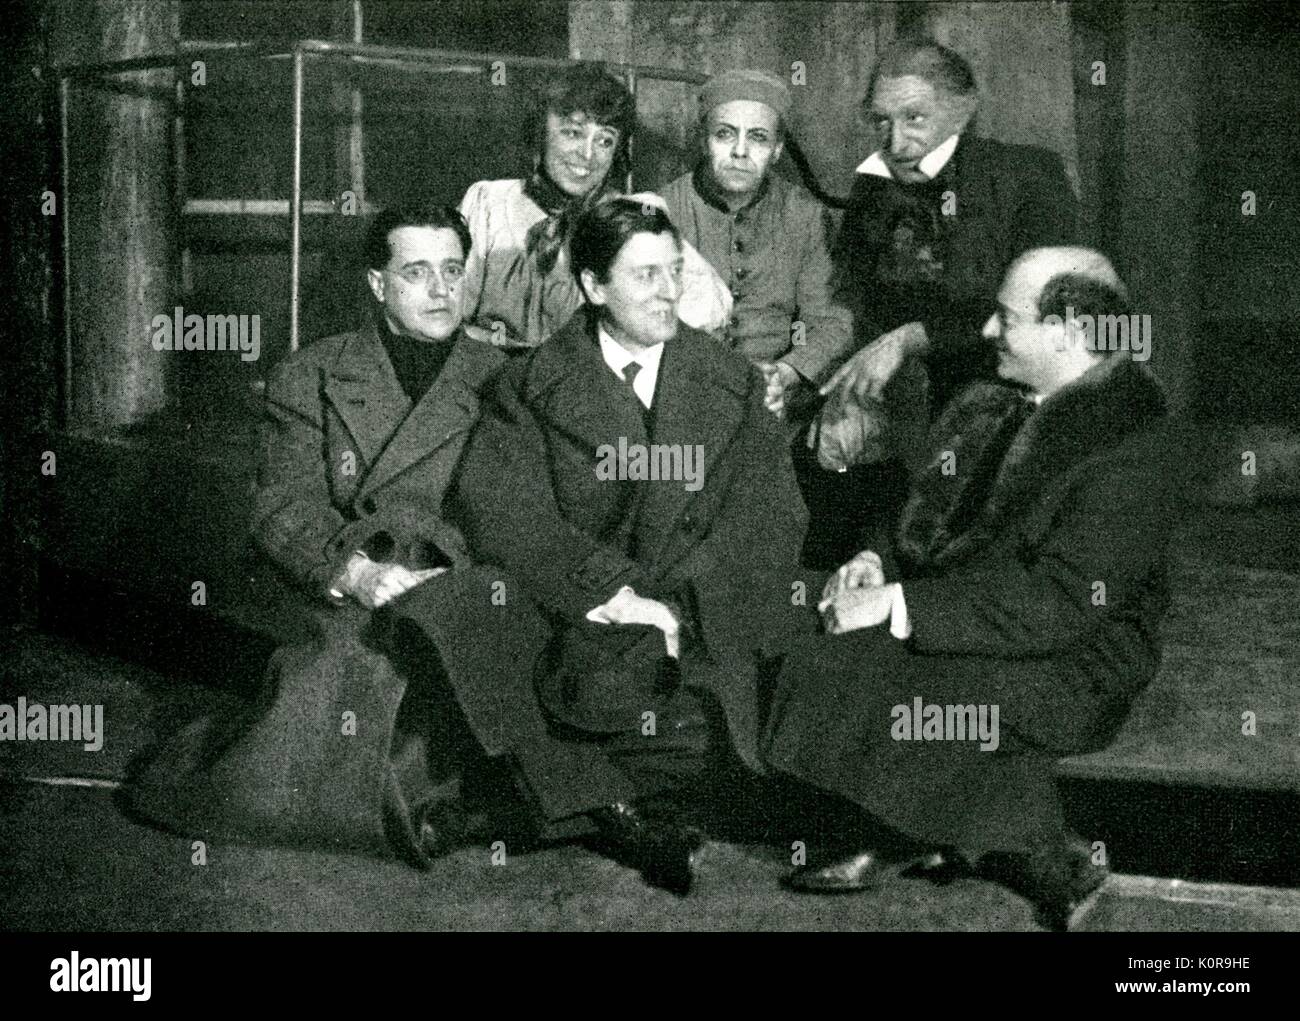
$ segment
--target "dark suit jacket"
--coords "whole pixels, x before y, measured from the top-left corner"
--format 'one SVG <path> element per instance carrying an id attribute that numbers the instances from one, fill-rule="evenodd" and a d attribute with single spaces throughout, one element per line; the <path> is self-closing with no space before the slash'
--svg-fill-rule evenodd
<path id="1" fill-rule="evenodd" d="M 490 752 L 510 751 L 522 739 L 501 691 L 535 689 L 550 719 L 595 734 L 637 729 L 645 711 L 668 711 L 677 679 L 657 629 L 593 624 L 584 615 L 628 584 L 643 595 L 671 601 L 685 617 L 688 634 L 680 667 L 683 683 L 710 688 L 721 702 L 742 753 L 757 763 L 753 650 L 794 620 L 791 595 L 806 518 L 780 424 L 763 406 L 763 377 L 746 362 L 705 335 L 684 326 L 664 352 L 656 389 L 652 439 L 633 394 L 604 363 L 587 312 L 581 312 L 543 346 L 507 367 L 497 378 L 466 451 L 450 508 L 483 572 L 503 579 L 505 606 L 467 596 L 438 603 L 439 591 L 417 589 L 401 602 L 401 612 L 446 636 L 440 643 L 449 675 L 480 739 Z M 692 493 L 682 481 L 604 481 L 597 475 L 598 447 L 625 443 L 699 445 L 703 450 L 703 485 Z M 535 634 L 541 644 L 530 657 L 497 655 L 510 635 Z M 448 644 L 478 628 L 499 638 L 448 652 Z"/>
<path id="2" fill-rule="evenodd" d="M 964 134 L 949 162 L 930 185 L 902 185 L 891 179 L 861 173 L 855 181 L 836 248 L 839 300 L 854 310 L 858 346 L 909 321 L 924 322 L 933 347 L 927 360 L 933 390 L 931 407 L 941 410 L 962 385 L 978 377 L 992 378 L 993 361 L 980 337 L 980 329 L 995 307 L 994 299 L 1008 264 L 1021 253 L 1036 246 L 1071 243 L 1076 240 L 1077 203 L 1059 156 L 1044 149 L 1004 143 Z M 890 260 L 901 224 L 908 223 L 910 204 L 920 194 L 940 228 L 935 254 L 944 267 L 940 278 L 930 285 L 906 284 L 891 276 Z M 943 212 L 943 195 L 951 190 L 956 204 L 950 215 Z"/>
<path id="3" fill-rule="evenodd" d="M 906 644 L 891 637 L 884 627 L 808 641 L 787 656 L 771 718 L 769 764 L 855 800 L 897 828 L 918 837 L 975 849 L 1015 850 L 1060 822 L 1050 774 L 1055 757 L 1100 749 L 1112 740 L 1135 698 L 1154 676 L 1160 661 L 1158 625 L 1168 603 L 1165 551 L 1180 493 L 1176 468 L 1179 447 L 1164 424 L 1164 403 L 1151 376 L 1128 360 L 1117 357 L 1052 396 L 1026 420 L 984 474 L 977 433 L 1003 419 L 983 385 L 963 395 L 936 426 L 933 460 L 921 475 L 900 527 L 902 586 L 914 633 Z M 929 705 L 998 705 L 1001 746 L 997 752 L 979 752 L 974 742 L 910 743 L 891 739 L 891 710 L 918 697 Z M 970 484 L 983 492 L 973 508 L 960 487 Z M 956 455 L 957 475 L 943 474 L 944 453 Z"/>
<path id="4" fill-rule="evenodd" d="M 263 434 L 264 455 L 255 500 L 252 529 L 256 542 L 278 565 L 317 594 L 328 597 L 327 588 L 355 549 L 414 568 L 466 563 L 468 554 L 459 531 L 443 519 L 442 503 L 470 429 L 478 416 L 479 388 L 505 357 L 488 345 L 460 337 L 434 383 L 414 407 L 402 389 L 374 327 L 321 340 L 283 361 L 268 383 Z"/>

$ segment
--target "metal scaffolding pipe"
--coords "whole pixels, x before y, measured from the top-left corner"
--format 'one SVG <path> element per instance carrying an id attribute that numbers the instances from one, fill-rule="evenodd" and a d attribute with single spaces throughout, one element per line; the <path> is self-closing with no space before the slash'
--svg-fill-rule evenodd
<path id="1" fill-rule="evenodd" d="M 512 54 L 416 48 L 313 40 L 304 40 L 297 45 L 307 54 L 330 55 L 347 57 L 396 59 L 418 63 L 454 62 L 479 65 L 500 61 L 518 66 L 541 69 L 560 70 L 579 64 L 593 62 L 563 58 L 526 57 Z M 641 77 L 698 84 L 706 81 L 706 75 L 673 69 L 629 64 L 621 65 L 609 65 L 617 70 L 632 71 Z"/>
<path id="2" fill-rule="evenodd" d="M 215 58 L 288 59 L 300 54 L 354 58 L 359 61 L 384 60 L 415 64 L 461 63 L 474 66 L 500 61 L 523 67 L 557 70 L 592 61 L 555 58 L 530 57 L 508 54 L 386 46 L 373 44 L 303 40 L 296 43 L 240 42 L 236 43 L 200 42 L 184 43 L 174 52 L 108 61 L 54 65 L 54 73 L 57 77 L 83 78 L 176 66 L 184 60 L 210 56 Z M 644 65 L 604 63 L 616 70 L 633 70 L 640 78 L 698 84 L 704 83 L 706 76 L 696 72 Z"/>
<path id="3" fill-rule="evenodd" d="M 111 61 L 58 65 L 53 69 L 59 83 L 60 127 L 63 156 L 61 182 L 64 213 L 61 217 L 64 277 L 65 423 L 72 422 L 72 355 L 70 243 L 66 211 L 68 199 L 68 101 L 70 81 L 165 67 L 182 68 L 185 62 L 203 58 L 292 59 L 292 121 L 291 192 L 287 210 L 290 217 L 290 286 L 289 345 L 291 352 L 299 348 L 300 313 L 302 213 L 326 212 L 327 203 L 311 201 L 305 211 L 302 195 L 303 113 L 306 57 L 337 57 L 360 63 L 381 63 L 401 68 L 481 73 L 484 66 L 499 60 L 516 66 L 548 70 L 563 69 L 591 61 L 520 56 L 511 54 L 429 49 L 307 39 L 291 43 L 185 41 L 172 52 Z M 177 192 L 178 205 L 186 213 L 232 213 L 282 215 L 285 210 L 281 201 L 192 200 Z M 623 75 L 635 100 L 641 79 L 700 84 L 707 76 L 694 72 L 641 65 L 598 62 Z M 183 124 L 183 84 L 177 87 L 177 122 Z M 354 140 L 351 153 L 354 171 L 359 168 L 361 153 Z M 184 151 L 177 153 L 178 173 L 184 174 Z M 370 212 L 369 203 L 364 203 L 363 211 Z M 630 172 L 627 187 L 633 187 Z"/>
<path id="4" fill-rule="evenodd" d="M 150 54 L 118 60 L 55 65 L 54 72 L 56 76 L 82 79 L 136 71 L 178 66 L 182 61 L 206 57 L 222 58 L 264 59 L 277 56 L 288 57 L 292 51 L 282 41 L 273 45 L 265 43 L 241 43 L 228 45 L 217 43 L 208 43 L 192 46 L 187 45 L 168 53 Z"/>
<path id="5" fill-rule="evenodd" d="M 290 271 L 289 351 L 297 351 L 299 346 L 300 283 L 301 262 L 302 162 L 303 101 L 304 77 L 304 54 L 302 50 L 295 48 L 293 55 L 291 184 L 290 205 L 291 260 Z"/>
<path id="6" fill-rule="evenodd" d="M 633 148 L 635 141 L 635 132 L 627 139 L 627 172 L 624 191 L 630 194 L 633 190 L 633 179 L 632 162 L 634 153 Z M 632 108 L 634 112 L 637 108 L 638 73 L 634 67 L 627 67 L 624 72 L 627 86 L 632 99 Z"/>
<path id="7" fill-rule="evenodd" d="M 69 429 L 73 423 L 73 355 L 71 267 L 70 263 L 69 170 L 70 157 L 69 142 L 69 79 L 63 76 L 59 80 L 59 123 L 61 152 L 60 167 L 60 206 L 58 212 L 61 231 L 62 275 L 64 352 L 62 410 L 62 428 Z"/>

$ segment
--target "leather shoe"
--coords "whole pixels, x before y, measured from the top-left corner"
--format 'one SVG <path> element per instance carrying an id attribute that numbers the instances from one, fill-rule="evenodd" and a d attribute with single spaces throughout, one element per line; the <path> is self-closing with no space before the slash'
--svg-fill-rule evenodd
<path id="1" fill-rule="evenodd" d="M 947 863 L 941 852 L 931 851 L 900 860 L 887 858 L 873 850 L 863 850 L 825 863 L 809 863 L 798 867 L 782 878 L 784 888 L 803 893 L 851 893 L 877 889 L 887 879 L 903 871 L 914 869 L 925 871 L 942 869 Z"/>
<path id="2" fill-rule="evenodd" d="M 642 808 L 626 803 L 615 803 L 592 812 L 591 816 L 603 836 L 614 845 L 615 856 L 639 870 L 647 884 L 664 889 L 679 896 L 689 895 L 693 881 L 693 855 L 703 844 L 703 837 L 696 829 L 681 826 L 671 819 L 651 818 Z"/>
<path id="3" fill-rule="evenodd" d="M 423 806 L 419 814 L 418 837 L 421 853 L 430 859 L 436 859 L 475 842 L 471 817 L 459 798 L 441 798 L 429 802 Z"/>
<path id="4" fill-rule="evenodd" d="M 990 864 L 981 863 L 981 871 L 987 877 L 1001 882 L 1034 902 L 1039 923 L 1051 931 L 1069 931 L 1094 904 L 1109 873 L 1107 865 L 1094 865 L 1092 847 L 1080 838 L 1071 836 L 1064 839 L 1043 844 L 1026 855 L 989 855 Z"/>

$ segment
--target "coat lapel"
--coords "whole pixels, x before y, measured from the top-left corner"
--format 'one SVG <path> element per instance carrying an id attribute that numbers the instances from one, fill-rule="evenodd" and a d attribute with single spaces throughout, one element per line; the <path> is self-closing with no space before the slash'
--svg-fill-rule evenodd
<path id="1" fill-rule="evenodd" d="M 622 391 L 624 386 L 604 361 L 593 328 L 584 311 L 580 311 L 563 329 L 544 345 L 540 354 L 543 359 L 538 398 L 544 410 L 547 422 L 593 450 L 605 444 L 617 445 L 620 437 L 626 437 L 629 443 L 647 443 L 648 439 L 644 421 L 632 394 Z"/>
<path id="2" fill-rule="evenodd" d="M 444 365 L 433 383 L 412 409 L 404 417 L 361 483 L 359 495 L 367 496 L 391 481 L 417 463 L 427 458 L 457 435 L 466 431 L 474 424 L 478 413 L 478 401 L 468 382 L 470 367 L 475 363 L 469 345 L 479 343 L 460 337 L 455 341 Z"/>
<path id="3" fill-rule="evenodd" d="M 365 465 L 373 465 L 393 435 L 394 425 L 405 418 L 411 406 L 399 383 L 374 327 L 355 333 L 347 342 L 328 373 L 324 388 L 326 396 L 351 436 L 361 460 Z"/>
<path id="4" fill-rule="evenodd" d="M 1098 364 L 1042 402 L 1037 412 L 1026 412 L 1022 393 L 1002 384 L 974 384 L 951 404 L 935 427 L 932 459 L 915 483 L 900 518 L 895 550 L 908 562 L 910 574 L 931 571 L 973 554 L 992 540 L 1006 522 L 1027 509 L 1064 476 L 1090 458 L 1118 447 L 1129 435 L 1151 426 L 1166 414 L 1164 395 L 1155 377 L 1141 365 L 1117 356 Z M 965 468 L 962 482 L 956 484 L 942 472 L 943 461 L 954 452 Z"/>
<path id="5" fill-rule="evenodd" d="M 638 547 L 646 562 L 657 562 L 680 516 L 708 483 L 712 471 L 729 446 L 746 413 L 743 372 L 735 379 L 715 378 L 697 345 L 711 342 L 685 330 L 665 348 L 656 387 L 653 445 L 665 445 L 675 454 L 692 457 L 693 476 L 701 481 L 701 489 L 687 490 L 687 478 L 644 482 L 637 525 Z M 702 467 L 695 454 L 703 453 Z M 737 393 L 737 378 L 742 389 Z"/>

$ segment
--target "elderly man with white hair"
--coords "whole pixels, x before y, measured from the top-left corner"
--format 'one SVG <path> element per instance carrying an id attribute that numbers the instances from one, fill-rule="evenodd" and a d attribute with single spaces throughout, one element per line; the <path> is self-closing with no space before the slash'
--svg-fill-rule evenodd
<path id="1" fill-rule="evenodd" d="M 814 542 L 842 555 L 836 536 L 853 534 L 855 524 L 871 527 L 897 510 L 894 493 L 906 489 L 902 463 L 911 464 L 928 423 L 967 382 L 994 378 L 991 352 L 980 340 L 980 327 L 992 311 L 995 292 L 1011 260 L 1032 247 L 1076 243 L 1077 202 L 1058 154 L 1036 146 L 1015 145 L 980 136 L 976 129 L 980 104 L 978 84 L 968 61 L 932 39 L 906 37 L 894 43 L 876 62 L 863 105 L 875 147 L 859 167 L 836 248 L 838 300 L 853 310 L 857 350 L 820 389 L 827 399 L 809 440 L 823 469 L 849 475 L 822 474 L 818 484 L 828 492 L 809 502 L 835 507 L 830 536 L 822 536 L 814 521 Z"/>
<path id="2" fill-rule="evenodd" d="M 1126 291 L 1107 259 L 1087 248 L 1057 247 L 1031 250 L 1013 263 L 997 293 L 997 309 L 982 329 L 1004 383 L 974 383 L 949 404 L 932 433 L 928 463 L 915 480 L 889 549 L 862 552 L 830 576 L 820 604 L 826 635 L 797 642 L 785 654 L 769 714 L 765 757 L 769 766 L 848 799 L 862 809 L 872 837 L 851 848 L 832 848 L 788 877 L 789 885 L 807 893 L 868 889 L 899 865 L 948 859 L 1010 884 L 1034 900 L 1047 924 L 1061 928 L 1106 877 L 1103 853 L 1067 832 L 1052 776 L 1056 758 L 1100 749 L 1112 741 L 1136 695 L 1153 679 L 1161 659 L 1157 625 L 1167 605 L 1166 548 L 1178 501 L 1176 444 L 1171 441 L 1161 388 L 1136 352 L 1097 342 L 1091 322 L 1129 312 Z"/>

